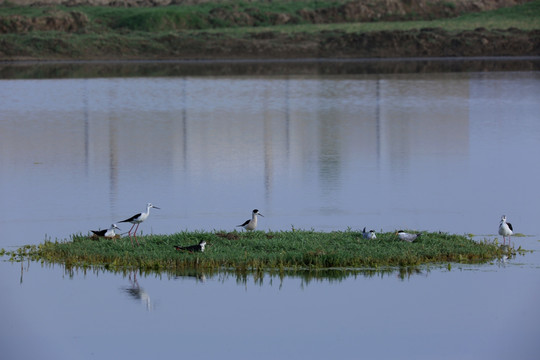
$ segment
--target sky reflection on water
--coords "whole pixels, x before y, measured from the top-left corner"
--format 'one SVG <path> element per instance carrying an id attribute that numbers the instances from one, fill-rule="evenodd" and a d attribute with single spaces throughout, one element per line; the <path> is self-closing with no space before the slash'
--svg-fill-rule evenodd
<path id="1" fill-rule="evenodd" d="M 540 298 L 538 220 L 540 171 L 535 154 L 540 153 L 540 73 L 530 71 L 461 73 L 252 76 L 202 76 L 20 80 L 0 80 L 0 197 L 4 200 L 0 212 L 0 247 L 11 249 L 15 246 L 41 243 L 46 236 L 63 239 L 72 234 L 102 228 L 143 210 L 148 201 L 160 206 L 140 228 L 145 233 L 170 233 L 182 230 L 232 230 L 258 208 L 266 215 L 259 223 L 261 230 L 313 229 L 325 231 L 370 228 L 387 231 L 405 228 L 493 236 L 503 212 L 518 232 L 531 236 L 513 239 L 517 245 L 536 252 L 502 262 L 485 265 L 453 265 L 451 270 L 436 267 L 408 277 L 395 273 L 309 281 L 300 276 L 237 279 L 227 275 L 185 276 L 67 272 L 60 266 L 42 266 L 37 263 L 22 264 L 0 263 L 2 284 L 0 337 L 4 355 L 11 359 L 161 358 L 181 355 L 192 358 L 280 358 L 463 359 L 535 359 L 540 352 L 537 344 L 539 311 L 535 301 Z"/>
<path id="2" fill-rule="evenodd" d="M 534 189 L 540 178 L 540 171 L 532 154 L 538 150 L 540 132 L 536 114 L 540 113 L 538 73 L 447 74 L 288 78 L 150 78 L 5 81 L 0 91 L 4 102 L 0 123 L 2 138 L 2 197 L 13 206 L 0 210 L 6 237 L 16 245 L 41 242 L 45 234 L 61 238 L 116 222 L 139 211 L 150 201 L 160 207 L 142 227 L 143 232 L 168 233 L 186 229 L 232 229 L 258 207 L 266 216 L 260 225 L 264 229 L 311 228 L 325 230 L 368 227 L 388 232 L 400 228 L 493 234 L 503 211 L 522 233 L 535 234 L 533 209 L 540 196 Z M 514 196 L 501 200 L 500 192 L 511 187 Z M 41 226 L 22 226 L 29 219 Z"/>
<path id="3" fill-rule="evenodd" d="M 134 286 L 134 273 L 123 277 L 107 272 L 77 271 L 67 275 L 60 266 L 40 268 L 34 263 L 24 272 L 22 285 L 17 282 L 18 264 L 2 264 L 5 290 L 19 301 L 4 318 L 1 334 L 5 344 L 18 344 L 21 338 L 34 346 L 4 347 L 4 355 L 11 359 L 39 357 L 64 359 L 113 358 L 122 357 L 138 359 L 153 357 L 183 356 L 197 359 L 228 358 L 338 358 L 411 359 L 502 359 L 513 356 L 523 359 L 535 359 L 539 349 L 537 342 L 539 310 L 536 304 L 540 288 L 523 279 L 528 267 L 533 266 L 537 275 L 539 259 L 536 254 L 518 260 L 526 264 L 456 265 L 450 271 L 436 266 L 404 279 L 395 273 L 350 276 L 341 280 L 306 280 L 300 276 L 271 276 L 238 278 L 234 275 L 215 274 L 204 277 L 139 275 Z M 137 289 L 137 296 L 125 289 Z"/>

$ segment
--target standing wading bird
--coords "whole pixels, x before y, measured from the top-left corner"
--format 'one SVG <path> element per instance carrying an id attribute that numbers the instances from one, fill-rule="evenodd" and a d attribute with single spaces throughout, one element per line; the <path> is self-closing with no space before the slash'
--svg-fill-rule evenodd
<path id="1" fill-rule="evenodd" d="M 511 236 L 513 233 L 513 228 L 510 222 L 509 224 L 506 219 L 506 215 L 502 215 L 498 231 L 499 235 L 503 236 L 503 244 L 505 244 L 506 238 L 507 236 L 508 238 L 509 244 L 510 246 Z"/>
<path id="2" fill-rule="evenodd" d="M 415 241 L 421 234 L 419 233 L 415 234 L 407 233 L 402 230 L 399 230 L 397 233 L 399 239 L 404 241 L 411 242 Z"/>
<path id="3" fill-rule="evenodd" d="M 91 230 L 92 233 L 99 237 L 112 238 L 115 240 L 116 232 L 115 234 L 115 229 L 121 230 L 118 228 L 116 224 L 112 224 L 110 228 L 105 230 L 100 230 L 94 231 L 96 230 Z"/>
<path id="4" fill-rule="evenodd" d="M 146 212 L 139 213 L 125 220 L 121 221 L 120 222 L 120 223 L 124 222 L 128 222 L 133 224 L 131 228 L 128 232 L 128 234 L 130 237 L 133 247 L 133 241 L 132 236 L 134 236 L 137 243 L 139 245 L 136 235 L 137 229 L 138 231 L 139 224 L 146 220 L 149 215 L 150 209 L 150 208 L 161 209 L 148 202 Z M 131 231 L 135 226 L 136 225 L 137 225 L 135 230 L 132 234 Z"/>
<path id="5" fill-rule="evenodd" d="M 184 246 L 174 246 L 176 250 L 182 251 L 195 252 L 204 252 L 205 246 L 206 246 L 206 242 L 205 240 L 201 240 L 198 245 Z"/>
<path id="6" fill-rule="evenodd" d="M 246 230 L 251 231 L 256 229 L 257 225 L 257 215 L 263 216 L 264 217 L 265 216 L 258 212 L 260 211 L 256 209 L 255 208 L 252 212 L 252 217 L 250 220 L 246 220 L 243 224 L 239 225 L 236 226 L 238 227 L 242 227 Z"/>
<path id="7" fill-rule="evenodd" d="M 362 234 L 365 239 L 376 239 L 376 235 L 374 230 L 370 230 L 369 232 L 366 232 L 366 227 L 364 227 Z"/>

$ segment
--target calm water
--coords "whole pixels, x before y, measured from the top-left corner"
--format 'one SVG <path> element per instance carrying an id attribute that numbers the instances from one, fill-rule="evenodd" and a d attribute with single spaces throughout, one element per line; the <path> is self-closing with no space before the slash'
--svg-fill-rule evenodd
<path id="1" fill-rule="evenodd" d="M 271 64 L 202 64 L 146 64 L 149 68 L 125 70 L 117 63 L 107 71 L 84 65 L 55 64 L 53 68 L 36 65 L 0 67 L 0 100 L 2 107 L 0 114 L 0 249 L 39 243 L 46 237 L 63 239 L 72 234 L 105 227 L 145 209 L 147 201 L 160 206 L 140 228 L 145 233 L 170 233 L 182 230 L 231 230 L 248 218 L 253 207 L 265 214 L 258 224 L 262 230 L 313 229 L 325 231 L 370 228 L 380 231 L 411 229 L 475 234 L 479 239 L 495 237 L 500 216 L 505 213 L 517 232 L 528 236 L 514 238 L 515 245 L 535 252 L 490 264 L 424 268 L 414 275 L 384 274 L 359 274 L 333 279 L 315 279 L 298 274 L 239 279 L 229 274 L 136 275 L 83 271 L 68 273 L 60 266 L 0 262 L 1 303 L 0 347 L 7 359 L 49 358 L 62 359 L 162 358 L 181 355 L 192 358 L 256 358 L 487 359 L 535 359 L 539 356 L 540 242 L 539 210 L 540 152 L 540 75 L 537 62 L 513 62 L 509 72 L 489 68 L 489 62 L 455 62 L 429 71 L 414 62 L 386 65 L 348 63 L 333 70 L 332 64 L 281 64 L 272 71 Z"/>

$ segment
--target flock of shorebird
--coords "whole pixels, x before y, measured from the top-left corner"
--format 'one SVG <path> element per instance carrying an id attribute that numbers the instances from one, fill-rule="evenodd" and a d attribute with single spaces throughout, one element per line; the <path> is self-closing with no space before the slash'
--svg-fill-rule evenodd
<path id="1" fill-rule="evenodd" d="M 134 237 L 138 245 L 139 245 L 136 235 L 139 225 L 147 219 L 150 213 L 150 208 L 160 209 L 160 208 L 150 203 L 147 204 L 146 212 L 141 212 L 119 222 L 119 223 L 128 222 L 132 224 L 132 226 L 128 232 L 133 247 L 133 239 Z M 506 244 L 506 238 L 508 238 L 508 243 L 510 246 L 510 238 L 513 233 L 513 228 L 511 224 L 507 222 L 506 215 L 502 215 L 498 231 L 499 235 L 503 236 L 503 244 Z M 257 226 L 257 217 L 260 216 L 264 217 L 264 215 L 260 213 L 258 209 L 253 209 L 251 219 L 246 220 L 243 224 L 237 226 L 249 231 L 255 230 Z M 114 230 L 120 230 L 116 224 L 112 224 L 110 228 L 105 230 L 91 230 L 96 236 L 115 239 L 118 234 Z M 176 250 L 192 252 L 203 252 L 207 243 L 203 239 L 199 244 L 188 246 L 174 246 Z M 400 240 L 411 242 L 415 241 L 422 233 L 409 233 L 399 230 L 396 234 Z M 365 239 L 376 239 L 376 234 L 374 230 L 366 231 L 366 227 L 363 228 L 362 234 Z"/>
<path id="2" fill-rule="evenodd" d="M 126 219 L 118 222 L 118 223 L 128 222 L 132 224 L 132 226 L 128 232 L 133 247 L 133 237 L 139 246 L 139 244 L 136 235 L 139 225 L 147 219 L 150 213 L 150 208 L 161 209 L 149 202 L 145 212 L 138 213 Z M 90 230 L 96 236 L 114 239 L 121 234 L 116 234 L 116 230 L 121 230 L 114 222 L 108 229 L 102 230 Z M 257 216 L 265 216 L 260 213 L 258 209 L 254 209 L 252 212 L 252 217 L 236 227 L 242 227 L 246 230 L 251 231 L 256 229 L 257 225 Z M 198 245 L 186 246 L 187 247 L 175 246 L 176 250 L 195 251 L 203 251 L 207 242 L 201 241 Z"/>

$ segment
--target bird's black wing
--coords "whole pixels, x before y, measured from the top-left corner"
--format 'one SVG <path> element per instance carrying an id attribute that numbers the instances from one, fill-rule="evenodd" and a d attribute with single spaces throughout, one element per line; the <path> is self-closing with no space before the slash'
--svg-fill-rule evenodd
<path id="1" fill-rule="evenodd" d="M 513 231 L 513 227 L 512 227 L 511 223 L 506 222 L 508 223 L 507 224 L 510 230 Z"/>
<path id="2" fill-rule="evenodd" d="M 176 250 L 183 251 L 187 251 L 192 252 L 197 251 L 201 248 L 200 247 L 199 245 L 193 245 L 189 246 L 174 246 Z"/>
<path id="3" fill-rule="evenodd" d="M 237 227 L 241 227 L 246 226 L 249 222 L 251 220 L 246 220 L 243 224 L 239 225 L 237 225 Z"/>
<path id="4" fill-rule="evenodd" d="M 100 230 L 96 231 L 92 230 L 90 231 L 93 232 L 95 235 L 100 236 L 104 236 L 107 231 L 106 229 L 104 230 Z"/>
<path id="5" fill-rule="evenodd" d="M 142 213 L 139 213 L 125 220 L 121 221 L 119 221 L 119 223 L 126 222 L 131 222 L 137 218 L 141 216 Z"/>

